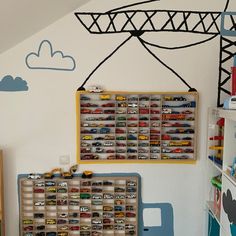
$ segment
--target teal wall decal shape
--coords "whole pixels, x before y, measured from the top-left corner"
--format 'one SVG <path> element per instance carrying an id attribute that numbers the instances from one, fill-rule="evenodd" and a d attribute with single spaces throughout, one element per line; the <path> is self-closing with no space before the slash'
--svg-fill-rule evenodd
<path id="1" fill-rule="evenodd" d="M 137 177 L 138 179 L 139 187 L 137 192 L 138 196 L 138 206 L 139 212 L 137 221 L 138 228 L 138 232 L 137 232 L 139 236 L 174 236 L 174 211 L 171 203 L 143 203 L 142 198 L 142 183 L 140 174 L 136 173 L 100 173 L 98 174 L 93 174 L 93 177 Z M 156 209 L 160 210 L 161 216 L 161 225 L 157 226 L 145 226 L 144 223 L 144 217 L 143 213 L 144 209 Z M 21 199 L 20 182 L 22 178 L 27 178 L 28 174 L 19 174 L 18 177 L 18 199 L 19 203 L 21 203 Z M 76 177 L 80 177 L 83 175 L 81 174 L 75 174 L 72 176 Z M 130 234 L 128 235 L 134 235 L 131 230 Z M 42 177 L 43 177 L 43 174 L 38 174 Z M 54 177 L 60 177 L 60 175 L 58 175 Z"/>
<path id="2" fill-rule="evenodd" d="M 47 40 L 43 40 L 40 44 L 37 52 L 32 52 L 27 55 L 25 59 L 25 62 L 28 68 L 31 69 L 51 70 L 70 71 L 74 71 L 76 67 L 76 63 L 73 57 L 66 55 L 61 51 L 53 51 L 53 48 L 51 42 Z"/>
<path id="3" fill-rule="evenodd" d="M 20 77 L 16 77 L 15 80 L 11 75 L 7 75 L 3 77 L 1 81 L 0 79 L 0 91 L 11 92 L 28 91 L 28 89 L 27 82 Z"/>

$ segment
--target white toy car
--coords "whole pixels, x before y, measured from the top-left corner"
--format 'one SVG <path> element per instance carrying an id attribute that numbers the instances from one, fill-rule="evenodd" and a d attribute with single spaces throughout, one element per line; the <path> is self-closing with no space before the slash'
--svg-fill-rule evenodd
<path id="1" fill-rule="evenodd" d="M 89 88 L 88 91 L 91 92 L 95 93 L 99 93 L 103 91 L 100 87 L 96 86 L 93 86 Z"/>
<path id="2" fill-rule="evenodd" d="M 28 174 L 27 178 L 30 179 L 40 179 L 41 177 L 41 175 L 33 173 L 29 173 L 31 174 Z"/>

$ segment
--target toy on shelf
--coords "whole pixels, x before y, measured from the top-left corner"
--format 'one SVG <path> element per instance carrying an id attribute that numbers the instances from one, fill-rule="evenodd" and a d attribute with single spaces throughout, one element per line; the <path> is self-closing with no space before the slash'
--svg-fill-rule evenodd
<path id="1" fill-rule="evenodd" d="M 54 169 L 50 172 L 48 172 L 44 173 L 43 177 L 46 179 L 51 179 L 55 177 L 56 176 L 62 177 L 66 179 L 72 179 L 74 174 L 77 170 L 78 169 L 78 165 L 77 164 L 72 166 L 71 166 L 69 170 L 69 171 L 64 172 L 61 168 L 56 168 Z"/>
<path id="2" fill-rule="evenodd" d="M 28 174 L 27 178 L 30 179 L 40 179 L 41 177 L 41 175 L 39 174 L 33 173 L 29 173 L 31 174 Z"/>
<path id="3" fill-rule="evenodd" d="M 222 136 L 212 136 L 214 137 L 209 137 L 209 140 L 223 140 L 225 138 Z"/>
<path id="4" fill-rule="evenodd" d="M 232 81 L 231 85 L 232 83 L 231 97 L 227 98 L 224 102 L 223 107 L 225 109 L 236 109 L 236 56 L 234 56 L 234 63 L 232 68 L 231 69 L 232 73 L 231 77 Z"/>
<path id="5" fill-rule="evenodd" d="M 230 175 L 234 177 L 236 177 L 236 157 L 235 157 L 230 171 Z"/>
<path id="6" fill-rule="evenodd" d="M 222 176 L 220 175 L 213 177 L 211 180 L 212 185 L 220 190 L 221 190 L 222 182 Z"/>
<path id="7" fill-rule="evenodd" d="M 226 109 L 236 109 L 236 96 L 232 96 L 228 98 L 224 101 L 224 103 L 223 108 Z"/>
<path id="8" fill-rule="evenodd" d="M 216 123 L 219 127 L 223 127 L 225 123 L 225 119 L 224 118 L 220 118 Z"/>
<path id="9" fill-rule="evenodd" d="M 93 174 L 93 172 L 91 171 L 84 171 L 82 175 L 82 178 L 92 178 Z"/>
<path id="10" fill-rule="evenodd" d="M 77 170 L 78 169 L 78 165 L 77 164 L 72 166 L 71 166 L 69 171 L 67 172 L 62 172 L 61 174 L 63 178 L 68 179 L 72 179 L 74 174 Z"/>
<path id="11" fill-rule="evenodd" d="M 210 152 L 209 159 L 211 160 L 218 165 L 222 166 L 222 161 L 224 146 L 224 135 L 223 137 L 224 129 L 224 118 L 219 118 L 216 122 L 217 127 L 218 125 L 217 134 L 209 137 L 210 142 L 211 140 L 211 144 L 209 147 Z"/>
<path id="12" fill-rule="evenodd" d="M 50 179 L 54 178 L 56 174 L 59 175 L 60 175 L 61 171 L 61 168 L 55 168 L 50 172 L 43 173 L 45 174 L 43 175 L 45 179 Z"/>
<path id="13" fill-rule="evenodd" d="M 221 204 L 221 196 L 222 180 L 222 175 L 220 175 L 213 177 L 211 180 L 211 182 L 214 187 L 214 206 L 215 212 L 216 214 L 220 214 Z"/>
<path id="14" fill-rule="evenodd" d="M 223 150 L 223 146 L 210 146 L 209 149 L 216 150 Z"/>
<path id="15" fill-rule="evenodd" d="M 103 92 L 103 89 L 101 87 L 97 86 L 92 86 L 88 88 L 88 91 L 92 93 L 98 93 Z"/>
<path id="16" fill-rule="evenodd" d="M 232 94 L 230 95 L 236 95 L 236 56 L 234 56 L 234 63 L 232 69 L 231 67 L 232 71 Z"/>

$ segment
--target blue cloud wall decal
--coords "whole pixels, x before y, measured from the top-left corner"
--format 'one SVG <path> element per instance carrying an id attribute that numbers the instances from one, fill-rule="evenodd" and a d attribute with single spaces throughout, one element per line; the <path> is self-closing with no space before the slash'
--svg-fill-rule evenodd
<path id="1" fill-rule="evenodd" d="M 20 77 L 16 77 L 15 79 L 10 75 L 5 75 L 0 82 L 0 91 L 16 92 L 19 91 L 28 91 L 28 89 L 27 82 Z"/>

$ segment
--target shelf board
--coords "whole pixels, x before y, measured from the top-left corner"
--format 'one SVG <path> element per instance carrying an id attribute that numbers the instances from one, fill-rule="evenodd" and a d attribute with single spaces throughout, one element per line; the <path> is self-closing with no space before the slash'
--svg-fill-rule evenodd
<path id="1" fill-rule="evenodd" d="M 236 178 L 232 176 L 226 171 L 223 172 L 223 173 L 226 178 L 235 186 L 236 186 Z"/>
<path id="2" fill-rule="evenodd" d="M 213 166 L 219 171 L 222 173 L 222 166 L 214 162 L 208 158 L 208 159 Z"/>
<path id="3" fill-rule="evenodd" d="M 221 225 L 220 220 L 220 212 L 215 210 L 214 207 L 214 202 L 212 201 L 207 201 L 207 203 L 206 204 L 208 209 L 210 210 L 214 217 L 217 221 L 219 225 Z"/>

